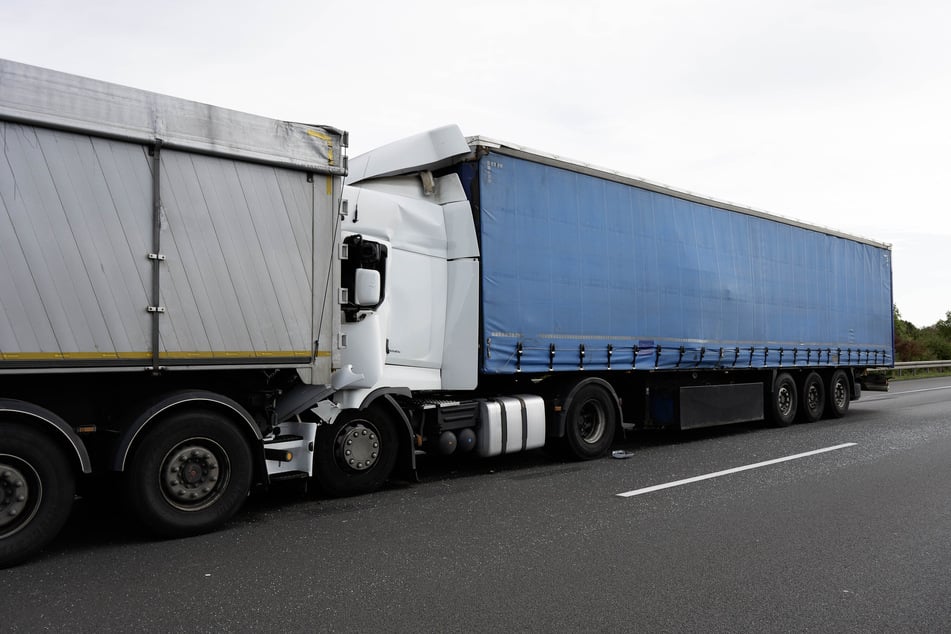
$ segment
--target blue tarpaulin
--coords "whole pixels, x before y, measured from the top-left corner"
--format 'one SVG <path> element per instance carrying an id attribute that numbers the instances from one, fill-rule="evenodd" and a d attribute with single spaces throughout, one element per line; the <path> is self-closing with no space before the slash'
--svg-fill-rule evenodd
<path id="1" fill-rule="evenodd" d="M 885 247 L 688 199 L 610 179 L 493 152 L 479 158 L 476 196 L 482 256 L 483 337 L 482 368 L 484 373 L 542 372 L 551 370 L 688 368 L 701 367 L 761 367 L 821 365 L 889 365 L 893 364 L 891 254 Z"/>

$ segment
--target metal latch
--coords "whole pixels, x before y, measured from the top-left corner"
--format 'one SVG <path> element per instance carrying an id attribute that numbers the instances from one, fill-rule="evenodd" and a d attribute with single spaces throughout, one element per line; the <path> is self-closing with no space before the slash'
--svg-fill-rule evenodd
<path id="1" fill-rule="evenodd" d="M 147 312 L 152 313 L 165 313 L 167 309 L 163 306 L 148 306 L 147 308 Z"/>
<path id="2" fill-rule="evenodd" d="M 156 253 L 149 253 L 148 255 L 148 259 L 151 260 L 164 261 L 166 260 L 166 256 L 164 254 Z"/>

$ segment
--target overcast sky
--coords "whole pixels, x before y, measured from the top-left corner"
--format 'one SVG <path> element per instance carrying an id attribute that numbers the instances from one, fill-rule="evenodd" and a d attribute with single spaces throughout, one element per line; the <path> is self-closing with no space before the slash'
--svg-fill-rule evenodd
<path id="1" fill-rule="evenodd" d="M 946 183 L 951 175 L 951 6 L 947 0 L 734 0 L 436 1 L 172 0 L 141 2 L 137 0 L 0 0 L 0 57 L 281 119 L 337 126 L 351 132 L 351 155 L 429 128 L 456 122 L 467 135 L 484 135 L 609 168 L 693 192 L 893 244 L 894 299 L 904 318 L 921 327 L 933 324 L 951 310 L 951 209 Z"/>

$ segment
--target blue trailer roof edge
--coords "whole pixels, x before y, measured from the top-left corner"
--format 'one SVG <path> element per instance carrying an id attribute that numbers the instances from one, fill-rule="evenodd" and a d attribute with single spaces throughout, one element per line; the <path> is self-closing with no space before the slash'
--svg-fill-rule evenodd
<path id="1" fill-rule="evenodd" d="M 891 244 L 837 230 L 754 208 L 712 198 L 599 166 L 483 136 L 471 136 L 466 139 L 473 150 L 481 149 L 531 161 L 629 185 L 726 210 L 780 222 L 785 224 L 890 250 Z"/>

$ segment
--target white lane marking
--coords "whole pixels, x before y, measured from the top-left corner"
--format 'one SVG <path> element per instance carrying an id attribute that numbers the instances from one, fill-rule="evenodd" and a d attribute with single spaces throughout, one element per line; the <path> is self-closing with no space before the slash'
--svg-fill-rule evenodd
<path id="1" fill-rule="evenodd" d="M 943 387 L 925 388 L 912 390 L 900 391 L 896 391 L 891 394 L 899 395 L 916 393 L 923 392 L 951 389 L 951 386 L 941 386 Z"/>
<path id="2" fill-rule="evenodd" d="M 617 494 L 618 497 L 631 497 L 701 481 L 711 479 L 749 470 L 807 457 L 853 446 L 857 443 L 846 443 L 789 456 L 716 472 L 694 477 Z"/>
<path id="3" fill-rule="evenodd" d="M 859 405 L 865 402 L 871 402 L 879 400 L 889 399 L 904 395 L 917 393 L 951 389 L 951 386 L 943 386 L 939 387 L 915 389 L 915 390 L 881 392 L 874 392 L 873 394 L 869 394 L 870 391 L 863 392 L 861 400 L 855 401 Z"/>

